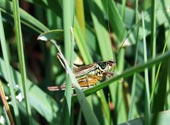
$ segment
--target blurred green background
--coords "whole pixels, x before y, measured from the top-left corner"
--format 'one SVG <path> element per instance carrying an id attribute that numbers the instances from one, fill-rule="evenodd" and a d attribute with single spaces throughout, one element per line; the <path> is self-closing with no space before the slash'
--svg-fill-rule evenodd
<path id="1" fill-rule="evenodd" d="M 0 56 L 0 84 L 1 92 L 4 90 L 7 99 L 1 93 L 0 114 L 0 124 L 10 124 L 11 120 L 17 125 L 28 124 L 33 125 L 90 124 L 112 125 L 115 124 L 146 124 L 168 124 L 170 115 L 170 51 L 169 53 L 170 45 L 170 1 L 168 0 L 109 0 L 47 0 L 30 0 L 20 1 L 0 0 L 0 38 L 1 43 Z M 57 57 L 58 51 L 53 43 L 54 39 L 60 48 L 71 68 L 74 64 L 81 65 L 85 65 L 100 61 L 115 60 L 117 65 L 115 69 L 113 78 L 100 83 L 93 87 L 85 90 L 79 90 L 75 91 L 71 89 L 72 78 L 70 78 L 72 71 L 67 75 L 65 70 L 62 66 Z M 59 91 L 51 92 L 46 88 L 50 86 L 59 85 L 66 83 L 68 84 L 66 91 Z M 4 99 L 9 103 L 10 111 L 4 108 Z M 12 114 L 10 118 L 9 111 Z"/>

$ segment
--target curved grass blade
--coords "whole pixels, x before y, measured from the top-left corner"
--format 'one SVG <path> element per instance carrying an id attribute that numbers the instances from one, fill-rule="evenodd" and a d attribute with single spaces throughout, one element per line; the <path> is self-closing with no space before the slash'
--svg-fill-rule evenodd
<path id="1" fill-rule="evenodd" d="M 55 101 L 48 95 L 35 85 L 35 83 L 33 83 L 29 80 L 27 78 L 26 85 L 26 89 L 27 87 L 29 91 L 28 95 L 29 93 L 29 98 L 31 106 L 39 113 L 49 122 L 52 122 L 56 120 L 57 119 L 56 112 L 60 111 L 59 110 L 59 107 Z M 15 84 L 19 83 L 20 82 L 21 84 L 21 75 L 18 71 L 14 70 L 11 66 L 10 68 L 10 72 L 15 76 L 14 78 Z M 4 78 L 5 78 L 6 81 L 9 82 L 9 79 L 6 79 L 4 76 L 4 75 L 6 72 L 6 68 L 4 67 L 5 63 L 0 57 L 0 76 Z"/>
<path id="2" fill-rule="evenodd" d="M 145 68 L 149 68 L 152 67 L 152 66 L 164 61 L 165 61 L 170 58 L 170 53 L 169 51 L 164 54 L 160 54 L 162 55 L 157 56 L 157 58 L 153 59 L 147 61 L 147 63 L 139 64 L 134 67 L 130 68 L 126 70 L 122 73 L 119 75 L 117 75 L 107 81 L 106 81 L 101 84 L 99 84 L 93 87 L 94 88 L 89 88 L 89 89 L 84 91 L 86 96 L 90 95 L 90 94 L 95 92 L 101 89 L 102 89 L 107 86 L 114 82 L 114 81 L 119 80 L 126 77 L 133 75 L 135 73 L 139 72 L 144 71 Z"/>
<path id="3" fill-rule="evenodd" d="M 6 112 L 8 116 L 8 118 L 10 122 L 11 125 L 15 125 L 12 115 L 12 114 L 7 101 L 6 98 L 3 87 L 0 79 L 0 94 L 1 100 L 4 106 Z"/>
<path id="4" fill-rule="evenodd" d="M 71 69 L 67 63 L 67 62 L 64 57 L 62 53 L 61 52 L 61 51 L 58 46 L 54 40 L 51 40 L 51 42 L 55 45 L 59 52 L 58 54 L 62 62 L 65 66 L 66 72 L 68 72 L 68 74 L 73 85 L 74 85 L 76 93 L 77 94 L 78 100 L 81 106 L 84 116 L 86 121 L 89 125 L 92 124 L 98 125 L 99 123 L 91 108 L 90 107 L 90 106 L 86 99 L 84 94 L 83 93 L 83 92 L 80 87 Z"/>
<path id="5" fill-rule="evenodd" d="M 64 31 L 62 29 L 58 29 L 56 30 L 52 30 L 45 32 L 41 33 L 38 37 L 37 39 L 41 39 L 41 40 L 45 41 L 53 39 L 58 40 L 63 40 L 64 38 Z"/>
<path id="6" fill-rule="evenodd" d="M 166 125 L 170 123 L 170 118 L 169 120 L 170 116 L 170 110 L 166 110 L 168 111 L 163 111 L 158 113 L 158 118 L 155 123 L 157 125 Z M 143 125 L 145 122 L 145 118 L 143 117 L 141 117 L 136 119 L 130 120 L 129 121 L 119 124 L 120 125 L 128 125 L 126 124 L 133 125 Z M 154 117 L 155 114 L 151 115 Z"/>
<path id="7" fill-rule="evenodd" d="M 44 32 L 49 30 L 48 28 L 39 21 L 29 14 L 22 9 L 19 8 L 20 18 L 21 16 L 21 22 L 35 31 L 37 31 L 39 33 Z M 13 15 L 13 6 L 12 2 L 4 0 L 0 0 L 0 7 L 4 13 L 6 13 L 11 16 Z"/>
<path id="8" fill-rule="evenodd" d="M 66 71 L 68 74 L 73 85 L 74 85 L 77 96 L 80 104 L 82 108 L 83 113 L 87 123 L 90 124 L 99 124 L 97 119 L 96 118 L 89 105 L 79 85 L 73 73 L 67 63 L 62 53 L 61 54 L 61 49 L 60 51 L 58 44 L 57 46 L 56 41 L 52 40 L 50 40 L 52 44 L 53 43 L 59 52 L 59 54 L 58 55 L 61 61 L 61 62 L 65 67 Z M 40 40 L 44 40 L 44 37 L 46 36 L 42 36 L 37 38 Z M 48 39 L 47 37 L 46 39 Z"/>

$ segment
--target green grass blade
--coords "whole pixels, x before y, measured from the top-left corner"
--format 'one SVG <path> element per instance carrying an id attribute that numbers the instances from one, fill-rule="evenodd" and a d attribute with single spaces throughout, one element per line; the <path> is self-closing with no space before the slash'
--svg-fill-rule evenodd
<path id="1" fill-rule="evenodd" d="M 156 0 L 152 0 L 151 8 L 152 10 L 151 15 L 152 13 L 151 18 L 151 45 L 152 49 L 151 47 L 152 53 L 151 51 L 152 55 L 152 58 L 155 58 L 156 56 L 156 34 L 155 36 L 156 32 Z M 152 75 L 151 80 L 152 86 L 153 88 L 153 84 L 155 79 L 155 73 L 156 67 L 154 66 L 153 65 L 152 70 L 151 77 Z"/>
<path id="2" fill-rule="evenodd" d="M 150 98 L 149 83 L 149 78 L 148 69 L 145 69 L 144 73 L 145 77 L 144 75 L 145 79 L 145 93 L 146 91 L 145 96 L 145 101 L 146 99 L 145 104 L 145 116 L 146 120 L 145 124 L 149 124 L 148 125 L 150 124 L 150 111 L 151 113 L 150 106 Z M 142 19 L 143 33 L 143 41 L 144 51 L 143 49 L 144 53 L 144 61 L 146 64 L 147 60 L 147 51 L 146 47 L 147 49 L 146 44 L 145 27 L 144 18 L 143 11 L 142 14 Z"/>
<path id="3" fill-rule="evenodd" d="M 49 122 L 57 121 L 55 120 L 57 119 L 56 112 L 60 111 L 59 110 L 59 107 L 53 99 L 48 95 L 44 92 L 38 87 L 35 84 L 37 83 L 34 83 L 27 79 L 26 83 L 26 88 L 29 88 L 29 97 L 31 106 L 40 114 Z M 16 85 L 17 84 L 23 81 L 21 79 L 21 75 L 18 71 L 14 70 L 10 65 L 9 69 L 12 74 L 13 72 L 14 77 L 14 81 Z M 6 71 L 7 71 L 6 67 L 4 67 L 5 63 L 0 57 L 0 76 L 5 78 Z M 9 79 L 6 78 L 5 80 L 8 82 L 9 82 Z"/>
<path id="4" fill-rule="evenodd" d="M 159 125 L 166 125 L 170 123 L 170 118 L 169 120 L 170 114 L 170 110 L 166 110 L 168 111 L 159 112 L 158 117 L 158 119 L 156 123 L 154 124 Z M 128 124 L 131 125 L 141 125 L 145 124 L 145 120 L 144 117 L 142 117 L 128 121 Z M 127 125 L 127 122 L 123 122 L 125 123 L 118 124 L 121 125 Z"/>
<path id="5" fill-rule="evenodd" d="M 58 40 L 63 40 L 64 38 L 64 31 L 62 29 L 58 29 L 56 30 L 51 30 L 43 33 L 39 35 L 40 36 L 36 39 L 40 39 L 44 41 L 45 41 L 53 39 Z"/>
<path id="6" fill-rule="evenodd" d="M 98 41 L 98 42 L 100 49 L 101 55 L 104 61 L 105 59 L 105 61 L 112 60 L 113 58 L 112 47 L 110 37 L 109 39 L 109 34 L 107 30 L 106 29 L 106 23 L 105 25 L 104 15 L 102 15 L 102 11 L 104 11 L 103 6 L 102 8 L 102 4 L 101 2 L 97 0 L 94 1 L 88 0 L 91 11 L 91 14 L 93 21 L 94 26 Z M 96 11 L 98 10 L 98 7 L 100 11 Z M 100 18 L 100 22 L 99 20 Z M 106 49 L 107 47 L 107 51 Z"/>
<path id="7" fill-rule="evenodd" d="M 118 12 L 118 7 L 114 5 L 116 4 L 113 2 L 108 0 L 106 1 L 102 1 L 105 8 L 105 12 L 108 17 L 107 16 L 110 25 L 111 23 L 111 27 L 113 31 L 116 36 L 117 43 L 118 42 L 122 42 L 125 36 L 126 32 L 125 26 L 119 13 Z M 114 85 L 112 84 L 109 86 L 110 94 L 111 92 L 112 102 L 115 103 L 115 110 L 116 114 L 119 114 L 115 117 L 117 117 L 117 123 L 119 123 L 125 120 L 126 120 L 126 114 L 125 105 L 125 101 L 122 101 L 123 95 L 122 86 L 123 85 L 119 84 Z M 104 34 L 104 30 L 99 30 L 102 28 L 98 29 L 101 33 L 100 34 L 101 37 L 105 36 L 106 42 L 104 39 L 103 41 L 104 45 L 103 43 L 101 52 L 104 52 L 104 58 L 102 54 L 103 59 L 110 58 L 112 57 L 113 59 L 113 53 L 109 51 L 111 49 L 107 50 L 104 48 L 107 44 L 108 45 L 107 48 L 111 47 L 112 52 L 113 51 L 112 49 L 113 45 L 111 45 L 110 38 L 109 38 Z M 124 51 L 122 48 L 118 53 L 118 59 L 116 59 L 117 67 L 117 71 L 122 72 L 124 67 Z M 124 5 L 122 8 L 122 17 L 124 17 L 124 12 L 123 12 L 125 8 L 124 9 Z M 101 20 L 102 17 L 100 16 L 99 15 L 98 19 Z M 120 24 L 122 26 L 117 26 Z M 99 44 L 100 46 L 101 41 L 98 42 L 100 42 Z M 107 43 L 107 42 L 110 44 L 109 46 Z M 109 34 L 110 30 L 107 34 Z M 96 16 L 98 15 L 96 14 L 95 14 Z M 96 5 L 98 5 L 97 3 Z M 101 8 L 100 10 L 102 10 Z M 98 21 L 100 22 L 102 21 Z M 102 22 L 101 24 L 103 24 Z M 120 31 L 121 29 L 121 33 Z M 114 72 L 116 72 L 115 70 Z M 106 39 L 107 38 L 109 39 Z M 110 54 L 112 55 L 109 55 Z"/>
<path id="8" fill-rule="evenodd" d="M 108 4 L 106 0 L 102 0 L 103 5 L 105 6 L 105 10 L 109 9 L 108 10 L 108 13 L 109 21 L 111 25 L 112 30 L 113 30 L 116 35 L 116 38 L 118 39 L 115 39 L 119 42 L 122 42 L 124 39 L 126 35 L 126 31 L 125 26 L 117 9 L 114 1 L 112 1 L 108 0 Z"/>
<path id="9" fill-rule="evenodd" d="M 152 124 L 156 124 L 157 120 L 158 122 L 159 115 L 158 117 L 158 112 L 162 111 L 164 110 L 165 102 L 166 104 L 166 100 L 167 90 L 166 92 L 167 84 L 167 78 L 168 68 L 167 68 L 169 61 L 164 62 L 161 64 L 163 64 L 161 68 L 160 75 L 159 75 L 161 82 L 158 83 L 156 87 L 155 94 L 153 99 L 152 112 L 156 114 L 155 115 L 152 120 Z"/>
<path id="10" fill-rule="evenodd" d="M 151 98 L 150 103 L 152 110 L 155 114 L 152 120 L 152 124 L 156 124 L 158 121 L 159 117 L 158 112 L 164 110 L 166 104 L 167 105 L 168 105 L 169 99 L 167 96 L 168 96 L 168 83 L 169 85 L 168 80 L 169 65 L 169 61 L 162 63 L 160 63 L 156 72 L 156 77 L 154 82 L 153 89 L 151 94 Z M 168 41 L 169 41 L 170 34 L 169 30 L 166 37 L 164 44 L 165 42 L 164 47 L 162 53 L 164 53 L 166 49 Z M 161 97 L 161 101 L 160 99 Z"/>
<path id="11" fill-rule="evenodd" d="M 80 51 L 82 57 L 85 63 L 85 64 L 89 64 L 92 63 L 92 59 L 90 53 L 89 53 L 87 45 L 84 37 L 80 27 L 76 18 L 74 20 L 74 26 L 75 30 L 74 28 L 74 33 L 76 41 L 77 44 Z"/>
<path id="12" fill-rule="evenodd" d="M 160 70 L 161 66 L 163 65 L 160 63 L 156 72 L 155 82 L 154 80 L 154 82 L 152 91 L 151 95 L 150 99 L 151 97 L 150 101 L 150 105 L 152 106 L 153 104 L 153 100 L 156 86 L 157 81 L 158 83 L 157 79 L 158 81 L 158 77 Z M 168 30 L 168 33 L 166 37 L 164 47 L 162 53 L 162 54 L 165 53 L 166 48 L 168 43 L 168 41 L 170 37 L 170 33 Z M 151 108 L 152 108 L 153 107 L 151 107 Z"/>
<path id="13" fill-rule="evenodd" d="M 125 12 L 126 4 L 126 0 L 122 0 L 122 4 L 121 7 L 122 5 L 121 10 L 121 15 L 123 20 L 125 20 Z"/>
<path id="14" fill-rule="evenodd" d="M 132 88 L 131 97 L 130 105 L 128 117 L 128 120 L 131 120 L 133 117 L 135 106 L 135 101 L 136 87 L 137 83 L 136 85 L 137 79 L 137 75 L 138 74 L 134 73 L 133 78 Z M 138 36 L 139 31 L 139 27 L 138 25 L 136 32 L 137 32 L 136 35 L 137 33 L 136 38 L 136 42 L 137 40 L 136 44 L 135 59 L 134 65 L 135 64 L 136 65 L 137 64 L 138 52 L 139 43 Z M 135 5 L 135 18 L 136 16 L 135 21 L 136 25 L 137 24 L 139 19 L 138 18 L 138 13 L 139 15 L 138 10 L 138 0 L 136 0 Z"/>
<path id="15" fill-rule="evenodd" d="M 16 123 L 19 125 L 21 125 L 19 112 L 16 99 L 14 89 L 15 91 L 15 85 L 13 81 L 14 81 L 13 78 L 13 77 L 10 71 L 10 65 L 9 60 L 7 47 L 5 37 L 3 25 L 2 21 L 1 10 L 0 13 L 0 26 L 1 32 L 0 30 L 1 45 L 4 59 L 5 63 L 5 65 L 4 65 L 6 68 L 6 73 L 4 74 L 6 79 L 9 79 L 9 83 L 10 91 L 12 99 L 12 103 L 14 111 Z"/>
<path id="16" fill-rule="evenodd" d="M 134 121 L 128 121 L 128 119 L 134 120 L 144 115 L 143 120 L 141 124 L 149 124 L 150 122 L 159 120 L 157 113 L 161 110 L 168 110 L 170 106 L 169 91 L 170 72 L 169 65 L 169 35 L 167 35 L 170 23 L 170 12 L 169 10 L 170 0 L 154 1 L 130 1 L 122 0 L 121 2 L 108 0 L 96 1 L 98 0 L 90 1 L 77 0 L 72 2 L 57 0 L 52 1 L 48 0 L 28 0 L 24 1 L 20 1 L 20 8 L 18 8 L 22 25 L 22 36 L 25 48 L 24 53 L 27 70 L 26 87 L 29 88 L 28 92 L 32 113 L 31 117 L 34 124 L 86 124 L 118 124 L 123 122 L 134 123 Z M 5 93 L 8 97 L 12 97 L 10 90 L 6 83 L 14 83 L 16 102 L 19 109 L 19 115 L 21 124 L 24 122 L 29 123 L 26 109 L 25 100 L 18 101 L 18 93 L 23 96 L 21 92 L 22 86 L 16 89 L 15 85 L 22 83 L 22 78 L 21 74 L 12 69 L 11 77 L 12 81 L 7 77 L 7 64 L 1 62 L 2 56 L 4 56 L 4 49 L 9 58 L 10 64 L 20 70 L 18 59 L 16 42 L 16 31 L 14 31 L 14 5 L 12 1 L 8 0 L 0 0 L 0 9 L 2 13 L 2 18 L 6 40 L 4 40 L 8 46 L 6 51 L 4 45 L 2 45 L 3 50 L 0 53 L 0 76 Z M 67 89 L 54 92 L 48 91 L 47 87 L 54 85 L 60 85 L 63 83 L 67 83 L 66 78 L 66 71 L 68 80 L 71 84 L 75 86 L 74 75 L 68 72 L 68 66 L 71 67 L 73 63 L 78 65 L 89 64 L 97 61 L 108 60 L 116 60 L 116 65 L 113 78 L 103 80 L 102 82 L 81 91 L 78 85 L 74 90 L 76 96 L 72 95 L 72 90 Z M 57 51 L 56 47 L 47 42 L 42 43 L 36 40 L 38 34 L 42 33 L 39 37 L 40 40 L 49 41 L 56 39 L 69 64 L 64 70 L 56 56 Z M 157 112 L 151 119 L 147 115 L 151 112 Z M 3 106 L 0 106 L 0 115 L 3 111 Z M 144 15 L 138 13 L 142 8 Z M 16 114 L 12 112 L 15 120 Z M 155 80 L 153 82 L 153 76 L 155 76 Z M 75 110 L 78 115 L 80 116 L 75 115 Z M 134 9 L 135 3 L 137 8 Z M 151 57 L 155 54 L 155 58 Z M 8 121 L 7 116 L 5 120 Z M 156 67 L 155 72 L 153 69 Z M 27 117 L 25 120 L 23 117 Z"/>
<path id="17" fill-rule="evenodd" d="M 22 76 L 22 85 L 21 83 L 19 84 L 23 86 L 22 87 L 23 91 L 22 89 L 24 95 L 26 108 L 27 112 L 27 117 L 29 120 L 29 124 L 32 124 L 32 120 L 31 116 L 32 116 L 30 104 L 28 98 L 28 89 L 26 87 L 26 81 L 27 77 L 26 74 L 25 61 L 24 57 L 23 44 L 21 29 L 20 15 L 19 10 L 19 4 L 18 0 L 13 0 L 13 4 L 14 18 L 15 27 L 16 35 L 17 46 L 19 59 L 20 68 Z"/>
<path id="18" fill-rule="evenodd" d="M 86 31 L 85 22 L 84 11 L 84 7 L 83 0 L 76 0 L 76 4 L 75 2 L 76 6 L 76 13 L 77 21 L 78 21 L 81 28 L 82 33 L 85 35 L 85 29 Z"/>
<path id="19" fill-rule="evenodd" d="M 62 16 L 62 12 L 61 1 L 55 0 L 52 1 L 48 0 L 28 0 L 26 1 L 36 5 L 40 5 L 42 7 L 46 9 L 48 8 L 49 9 L 59 16 L 61 17 Z"/>
<path id="20" fill-rule="evenodd" d="M 85 89 L 85 94 L 86 96 L 90 95 L 90 94 L 95 92 L 99 90 L 104 88 L 105 87 L 109 85 L 117 80 L 122 79 L 120 78 L 125 78 L 134 74 L 134 73 L 138 73 L 139 72 L 144 71 L 145 68 L 151 68 L 152 66 L 164 61 L 166 61 L 170 56 L 170 52 L 166 52 L 165 54 L 160 54 L 162 55 L 157 56 L 157 58 L 149 60 L 145 63 L 139 64 L 135 66 L 137 67 L 133 67 L 126 70 L 122 73 L 120 75 L 116 75 L 112 78 L 102 83 L 97 85 L 92 88 L 90 88 L 86 90 Z"/>
<path id="21" fill-rule="evenodd" d="M 74 85 L 78 100 L 81 106 L 82 111 L 84 116 L 87 123 L 87 124 L 91 125 L 93 124 L 98 125 L 99 123 L 91 108 L 90 107 L 90 106 L 86 99 L 84 94 L 79 85 L 72 71 L 64 57 L 59 48 L 56 44 L 56 43 L 53 39 L 51 42 L 55 45 L 59 52 L 60 58 L 63 62 L 65 66 L 66 71 L 68 72 L 68 76 L 69 76 L 72 83 Z"/>
<path id="22" fill-rule="evenodd" d="M 49 30 L 48 28 L 39 21 L 29 14 L 23 10 L 19 8 L 20 18 L 21 16 L 21 22 L 27 26 L 31 28 L 39 33 L 44 32 Z M 1 0 L 0 3 L 0 7 L 2 10 L 4 12 L 11 16 L 13 15 L 13 6 L 12 2 L 4 0 Z"/>
<path id="23" fill-rule="evenodd" d="M 113 55 L 111 41 L 109 35 L 109 33 L 106 28 L 107 27 L 105 21 L 104 17 L 104 13 L 101 12 L 104 12 L 104 8 L 101 1 L 95 0 L 96 1 L 91 1 L 89 0 L 88 2 L 90 7 L 92 20 L 94 25 L 95 32 L 97 37 L 98 44 L 99 46 L 102 59 L 102 61 L 114 60 L 113 59 Z M 101 90 L 97 93 L 100 95 L 100 98 L 104 112 L 105 118 L 106 123 L 105 124 L 111 123 L 110 118 L 110 111 L 104 94 L 103 90 Z"/>
<path id="24" fill-rule="evenodd" d="M 66 70 L 68 70 L 68 74 L 71 80 L 71 84 L 72 82 L 75 87 L 75 90 L 82 110 L 87 123 L 90 124 L 99 124 L 97 119 L 96 118 L 96 117 L 90 107 L 80 87 L 78 84 L 76 79 L 74 75 L 68 65 L 67 62 L 64 62 L 66 67 Z M 56 41 L 51 40 L 54 45 L 57 46 L 55 42 Z M 44 41 L 44 36 L 40 36 L 42 37 L 39 37 L 39 39 L 43 38 L 42 41 L 43 39 Z M 59 52 L 61 53 L 60 50 Z"/>
<path id="25" fill-rule="evenodd" d="M 63 13 L 64 21 L 63 19 L 64 31 L 64 54 L 67 60 L 69 65 L 72 67 L 73 65 L 73 54 L 74 46 L 73 48 L 74 40 L 73 42 L 72 37 L 74 38 L 74 36 L 72 36 L 72 28 L 74 15 L 74 2 L 69 1 L 65 0 L 63 0 Z M 71 104 L 73 91 L 72 90 L 72 84 L 70 79 L 67 74 L 66 77 L 66 88 L 65 95 L 66 103 L 66 107 L 65 124 L 69 124 L 71 120 L 70 121 L 71 117 Z"/>
<path id="26" fill-rule="evenodd" d="M 118 84 L 114 85 L 109 85 L 111 86 L 110 90 L 112 97 L 113 102 L 115 102 L 116 108 L 115 106 L 116 110 L 117 115 L 118 113 L 117 118 L 117 124 L 121 123 L 127 120 L 127 115 L 128 107 L 125 106 L 128 105 L 128 100 L 126 99 L 127 95 L 124 91 L 121 91 L 125 88 L 124 87 L 122 87 L 127 83 L 124 83 L 120 84 L 121 82 L 119 81 L 115 82 Z M 117 64 L 117 68 L 115 72 L 117 71 L 119 72 L 123 72 L 124 68 L 125 60 L 125 50 L 124 48 L 120 48 L 119 52 L 118 53 L 117 60 L 116 58 Z M 123 84 L 125 84 L 123 85 L 121 85 Z"/>

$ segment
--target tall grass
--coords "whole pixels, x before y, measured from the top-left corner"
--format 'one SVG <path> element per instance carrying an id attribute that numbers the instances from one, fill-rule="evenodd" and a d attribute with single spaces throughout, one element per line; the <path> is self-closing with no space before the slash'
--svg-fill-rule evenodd
<path id="1" fill-rule="evenodd" d="M 10 107 L 15 124 L 46 124 L 126 124 L 127 121 L 130 125 L 134 123 L 139 124 L 165 124 L 169 123 L 170 107 L 170 100 L 169 96 L 170 70 L 169 61 L 170 57 L 169 26 L 170 24 L 169 19 L 170 15 L 168 5 L 170 4 L 169 0 L 155 1 L 142 3 L 122 0 L 120 3 L 116 1 L 106 0 L 68 1 L 49 1 L 51 0 L 43 1 L 38 0 L 36 1 L 29 0 L 20 2 L 20 7 L 17 0 L 12 1 L 0 0 L 0 38 L 1 42 L 0 67 L 0 76 L 2 85 L 6 95 L 9 99 L 7 100 Z M 85 90 L 81 90 L 72 72 L 73 64 L 90 64 L 94 62 L 109 60 L 115 60 L 117 65 L 113 77 L 94 86 Z M 4 102 L 0 106 L 0 114 L 4 119 L 4 123 L 0 120 L 0 124 L 10 124 L 10 116 L 6 115 L 7 111 L 3 109 Z M 47 86 L 60 85 L 64 83 L 67 84 L 66 90 L 53 92 L 47 90 Z M 64 64 L 65 68 L 63 68 L 57 57 L 57 53 L 60 53 L 60 58 Z M 71 89 L 73 83 L 75 90 Z M 1 101 L 5 97 L 1 95 Z M 22 95 L 23 99 L 19 96 Z"/>

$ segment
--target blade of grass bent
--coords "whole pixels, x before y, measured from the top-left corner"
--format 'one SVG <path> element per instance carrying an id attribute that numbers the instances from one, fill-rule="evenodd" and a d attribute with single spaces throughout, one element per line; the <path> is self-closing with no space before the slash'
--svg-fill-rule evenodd
<path id="1" fill-rule="evenodd" d="M 105 87 L 109 85 L 117 80 L 119 80 L 126 77 L 133 75 L 134 73 L 138 73 L 139 72 L 144 71 L 145 68 L 151 68 L 152 66 L 164 61 L 165 61 L 170 58 L 170 52 L 166 52 L 165 54 L 160 54 L 162 55 L 156 56 L 158 57 L 147 61 L 147 63 L 145 63 L 139 64 L 134 67 L 130 68 L 126 70 L 122 73 L 119 75 L 117 75 L 110 79 L 102 83 L 98 84 L 92 88 L 90 88 L 84 91 L 85 95 L 87 96 L 99 90 L 104 88 Z"/>
<path id="2" fill-rule="evenodd" d="M 98 125 L 99 123 L 91 108 L 90 107 L 90 106 L 85 97 L 85 96 L 82 91 L 72 71 L 67 63 L 67 62 L 64 57 L 59 48 L 54 40 L 51 40 L 51 41 L 56 47 L 58 49 L 60 58 L 64 64 L 67 72 L 68 72 L 68 74 L 72 83 L 75 87 L 75 90 L 80 104 L 84 115 L 85 119 L 87 123 L 87 124 L 91 125 L 93 124 Z"/>
<path id="3" fill-rule="evenodd" d="M 76 93 L 77 93 L 77 96 L 79 100 L 79 102 L 82 108 L 83 113 L 85 117 L 87 123 L 90 124 L 98 124 L 98 122 L 94 114 L 90 108 L 90 107 L 80 87 L 76 87 L 77 86 L 79 86 L 76 79 L 74 79 L 75 77 L 75 75 L 73 79 L 73 74 L 71 70 L 71 68 L 68 72 L 69 78 L 70 76 L 71 81 L 75 87 Z M 44 40 L 42 41 L 49 39 L 47 38 L 43 35 L 41 35 L 37 38 L 40 40 Z M 61 52 L 58 46 L 54 40 L 50 40 L 55 46 L 58 50 L 60 52 L 61 54 Z M 89 60 L 87 57 L 87 62 L 88 64 Z M 65 62 L 64 61 L 64 66 L 66 66 Z M 66 68 L 67 71 L 68 66 L 64 68 Z M 81 46 L 84 47 L 86 46 Z M 77 82 L 77 85 L 74 84 L 76 84 Z M 87 50 L 86 52 L 88 52 Z"/>
<path id="4" fill-rule="evenodd" d="M 46 32 L 41 33 L 38 37 L 37 39 L 39 39 L 41 37 L 45 38 L 44 41 L 50 40 L 53 39 L 60 41 L 58 40 L 63 40 L 64 38 L 64 33 L 63 29 L 57 29 L 55 30 L 50 30 Z"/>

